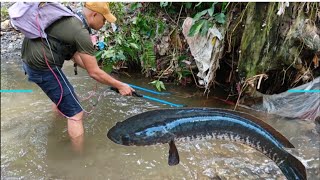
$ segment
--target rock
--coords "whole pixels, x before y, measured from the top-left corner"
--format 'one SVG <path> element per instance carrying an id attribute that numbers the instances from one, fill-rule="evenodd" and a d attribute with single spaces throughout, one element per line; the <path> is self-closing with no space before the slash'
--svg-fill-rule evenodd
<path id="1" fill-rule="evenodd" d="M 11 28 L 10 23 L 10 21 L 8 20 L 4 20 L 6 21 L 1 22 L 1 31 L 6 31 L 10 29 Z"/>
<path id="2" fill-rule="evenodd" d="M 315 125 L 315 127 L 318 134 L 320 134 L 320 116 L 319 116 L 317 118 L 316 116 L 315 122 L 316 127 Z"/>

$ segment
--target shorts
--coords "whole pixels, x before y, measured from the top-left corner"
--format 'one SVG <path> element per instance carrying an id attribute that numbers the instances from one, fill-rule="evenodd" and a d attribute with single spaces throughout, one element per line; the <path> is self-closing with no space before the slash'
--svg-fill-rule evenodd
<path id="1" fill-rule="evenodd" d="M 36 70 L 32 68 L 25 63 L 23 61 L 23 67 L 25 71 L 28 75 L 28 80 L 37 84 L 54 103 L 57 104 L 60 98 L 61 94 L 61 88 L 58 82 L 53 73 L 49 69 L 47 70 Z M 58 68 L 52 68 L 54 72 L 58 78 L 63 88 L 63 92 L 62 99 L 59 105 L 58 104 L 58 108 L 65 116 L 70 117 L 71 117 L 77 114 L 82 111 L 82 109 L 76 96 L 74 92 L 74 89 L 60 68 L 56 67 Z M 62 80 L 61 76 L 62 74 L 63 78 Z"/>

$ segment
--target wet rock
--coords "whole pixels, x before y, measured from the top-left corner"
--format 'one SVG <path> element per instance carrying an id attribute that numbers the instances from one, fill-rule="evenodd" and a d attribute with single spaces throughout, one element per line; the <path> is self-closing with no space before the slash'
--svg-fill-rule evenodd
<path id="1" fill-rule="evenodd" d="M 21 53 L 21 49 L 22 41 L 24 36 L 22 34 L 15 31 L 11 28 L 9 28 L 8 31 L 1 31 L 1 59 L 4 61 L 20 61 Z"/>
<path id="2" fill-rule="evenodd" d="M 320 116 L 316 117 L 315 122 L 315 126 L 316 124 L 315 128 L 318 134 L 319 133 L 320 135 Z"/>

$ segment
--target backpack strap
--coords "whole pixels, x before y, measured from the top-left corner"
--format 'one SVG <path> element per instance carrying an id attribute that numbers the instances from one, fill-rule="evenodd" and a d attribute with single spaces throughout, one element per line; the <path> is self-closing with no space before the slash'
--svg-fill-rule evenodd
<path id="1" fill-rule="evenodd" d="M 85 28 L 87 29 L 90 35 L 92 34 L 92 30 L 91 29 L 88 25 L 86 20 L 84 16 L 81 12 L 82 11 L 77 11 L 76 13 L 81 19 Z"/>
<path id="2" fill-rule="evenodd" d="M 72 8 L 70 6 L 66 6 L 67 8 L 75 14 L 75 16 L 79 17 L 77 18 L 81 20 L 85 28 L 88 30 L 89 34 L 92 34 L 92 31 L 90 27 L 89 27 L 85 18 L 81 11 L 74 12 Z"/>
<path id="3" fill-rule="evenodd" d="M 88 25 L 86 20 L 84 16 L 81 12 L 82 11 L 77 11 L 76 13 L 81 20 L 84 26 L 88 31 L 90 35 L 92 34 L 92 30 L 91 29 Z M 78 74 L 77 67 L 78 66 L 77 63 L 74 63 L 74 74 L 76 75 Z M 68 5 L 67 8 L 68 8 L 72 11 L 70 7 Z"/>

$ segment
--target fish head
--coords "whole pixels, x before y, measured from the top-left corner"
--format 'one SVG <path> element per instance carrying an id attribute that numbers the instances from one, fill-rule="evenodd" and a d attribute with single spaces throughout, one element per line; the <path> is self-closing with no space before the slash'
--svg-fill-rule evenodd
<path id="1" fill-rule="evenodd" d="M 131 126 L 128 126 L 128 124 L 125 120 L 124 122 L 119 122 L 113 127 L 108 131 L 107 137 L 114 142 L 118 144 L 130 146 L 131 145 L 135 145 L 139 146 L 156 144 L 159 143 L 166 143 L 169 141 L 168 140 L 172 139 L 172 134 L 168 134 L 165 130 L 164 132 L 163 126 L 145 126 L 143 125 L 137 126 L 137 124 L 131 124 Z"/>
<path id="2" fill-rule="evenodd" d="M 122 145 L 130 146 L 133 145 L 141 145 L 141 144 L 143 141 L 144 137 L 140 135 L 137 135 L 136 132 L 137 131 L 134 125 L 128 126 L 129 125 L 125 122 L 117 122 L 115 126 L 110 129 L 107 134 L 107 137 L 115 143 Z"/>
<path id="3" fill-rule="evenodd" d="M 121 122 L 117 122 L 115 126 L 110 129 L 107 134 L 107 137 L 114 142 L 118 144 L 125 145 L 132 145 L 130 141 L 130 137 L 129 132 L 130 134 L 130 129 L 123 127 L 122 123 Z"/>

